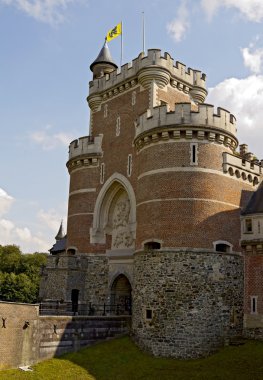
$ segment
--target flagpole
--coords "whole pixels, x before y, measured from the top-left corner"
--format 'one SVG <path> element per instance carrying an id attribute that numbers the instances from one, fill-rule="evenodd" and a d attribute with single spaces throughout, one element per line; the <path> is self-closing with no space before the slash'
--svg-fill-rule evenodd
<path id="1" fill-rule="evenodd" d="M 145 54 L 145 23 L 144 14 L 144 10 L 142 13 L 142 41 L 143 51 Z"/>
<path id="2" fill-rule="evenodd" d="M 121 54 L 120 63 L 120 67 L 122 66 L 123 56 L 123 22 L 121 22 Z"/>

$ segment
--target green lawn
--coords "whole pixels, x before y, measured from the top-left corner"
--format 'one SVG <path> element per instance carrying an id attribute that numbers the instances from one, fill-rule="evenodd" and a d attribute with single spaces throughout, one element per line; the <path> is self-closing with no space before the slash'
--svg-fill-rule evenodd
<path id="1" fill-rule="evenodd" d="M 242 346 L 234 346 L 226 347 L 216 354 L 207 358 L 196 360 L 190 360 L 186 361 L 171 359 L 155 358 L 140 351 L 128 337 L 114 340 L 103 343 L 81 350 L 77 353 L 67 354 L 61 357 L 40 363 L 33 367 L 34 372 L 24 372 L 17 370 L 0 371 L 0 379 L 6 380 L 13 379 L 17 380 L 24 379 L 45 380 L 49 379 L 54 380 L 58 379 L 69 380 L 164 380 L 180 380 L 185 379 L 190 380 L 199 379 L 206 380 L 211 379 L 216 380 L 263 380 L 263 342 L 248 341 Z"/>

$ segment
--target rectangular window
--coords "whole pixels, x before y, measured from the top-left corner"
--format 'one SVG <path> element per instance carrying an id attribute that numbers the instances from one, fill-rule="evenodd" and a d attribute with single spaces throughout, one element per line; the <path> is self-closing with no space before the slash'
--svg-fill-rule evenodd
<path id="1" fill-rule="evenodd" d="M 198 165 L 198 143 L 190 143 L 190 165 Z"/>
<path id="2" fill-rule="evenodd" d="M 251 300 L 251 314 L 257 314 L 257 302 L 258 296 L 250 296 Z"/>
<path id="3" fill-rule="evenodd" d="M 103 163 L 101 164 L 100 173 L 100 183 L 102 184 L 104 183 L 105 171 L 105 164 Z"/>
<path id="4" fill-rule="evenodd" d="M 245 232 L 249 233 L 252 232 L 252 219 L 245 219 Z"/>
<path id="5" fill-rule="evenodd" d="M 130 153 L 128 156 L 127 171 L 127 176 L 130 177 L 132 172 L 132 156 Z"/>

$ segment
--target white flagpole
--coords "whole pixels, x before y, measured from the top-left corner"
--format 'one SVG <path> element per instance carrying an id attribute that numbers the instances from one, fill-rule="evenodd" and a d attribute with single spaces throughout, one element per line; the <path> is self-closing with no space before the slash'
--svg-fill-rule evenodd
<path id="1" fill-rule="evenodd" d="M 143 42 L 142 40 L 143 49 L 144 54 L 145 52 L 145 23 L 144 14 L 144 10 L 142 13 L 142 36 Z"/>
<path id="2" fill-rule="evenodd" d="M 123 22 L 121 22 L 121 56 L 120 63 L 120 67 L 122 66 L 123 56 Z"/>

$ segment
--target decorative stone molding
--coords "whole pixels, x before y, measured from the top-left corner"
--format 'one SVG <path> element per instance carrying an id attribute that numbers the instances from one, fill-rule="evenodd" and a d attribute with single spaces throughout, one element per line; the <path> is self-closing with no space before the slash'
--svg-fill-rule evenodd
<path id="1" fill-rule="evenodd" d="M 170 81 L 170 76 L 169 72 L 166 71 L 155 66 L 156 67 L 148 67 L 141 70 L 138 74 L 138 80 L 141 85 L 145 88 L 150 88 L 152 82 L 154 81 L 160 89 L 165 88 L 163 87 L 167 86 Z"/>
<path id="2" fill-rule="evenodd" d="M 91 243 L 99 243 L 104 244 L 106 240 L 106 233 L 112 234 L 112 239 L 113 249 L 125 248 L 125 249 L 133 247 L 135 239 L 136 227 L 136 201 L 134 191 L 128 179 L 119 173 L 114 173 L 104 184 L 96 200 L 94 211 L 93 226 L 90 230 L 90 235 Z M 119 193 L 121 194 L 125 194 L 126 198 L 117 197 Z M 109 216 L 112 212 L 112 220 L 109 226 Z M 126 205 L 124 211 L 123 209 L 123 202 Z M 119 208 L 118 204 L 119 201 L 122 202 Z M 116 198 L 116 203 L 114 207 L 114 201 Z"/>
<path id="3" fill-rule="evenodd" d="M 102 96 L 97 94 L 95 94 L 93 95 L 88 97 L 87 100 L 90 108 L 92 112 L 96 112 L 96 111 L 100 110 L 102 100 Z"/>
<path id="4" fill-rule="evenodd" d="M 126 91 L 130 90 L 130 88 L 135 87 L 138 83 L 138 82 L 137 78 L 133 78 L 133 79 L 125 83 L 123 83 L 119 86 L 104 92 L 99 95 L 95 93 L 88 96 L 87 99 L 89 105 L 92 111 L 95 112 L 99 111 L 101 106 L 101 103 L 106 101 Z"/>

